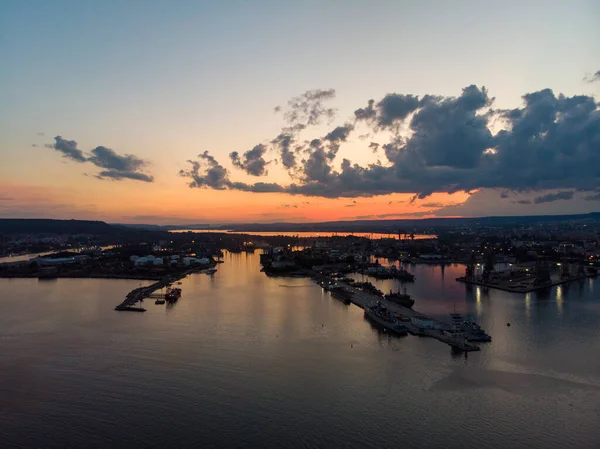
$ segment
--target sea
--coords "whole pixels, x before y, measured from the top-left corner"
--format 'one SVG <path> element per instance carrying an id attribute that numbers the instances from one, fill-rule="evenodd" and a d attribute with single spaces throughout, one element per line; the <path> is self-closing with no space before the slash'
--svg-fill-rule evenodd
<path id="1" fill-rule="evenodd" d="M 417 278 L 405 288 L 415 299 L 415 309 L 446 320 L 453 311 L 470 315 L 494 338 L 477 353 L 457 353 L 438 340 L 414 336 L 396 337 L 380 331 L 367 322 L 360 307 L 344 305 L 306 278 L 270 278 L 260 272 L 259 253 L 227 253 L 215 274 L 194 273 L 181 281 L 182 298 L 170 307 L 145 300 L 146 313 L 118 312 L 113 310 L 130 290 L 151 281 L 92 279 L 0 279 L 0 448 L 554 448 L 600 448 L 600 279 L 589 279 L 551 289 L 547 294 L 516 294 L 467 286 L 454 280 L 464 274 L 464 266 L 407 265 Z M 393 281 L 372 281 L 383 290 L 402 288 Z"/>

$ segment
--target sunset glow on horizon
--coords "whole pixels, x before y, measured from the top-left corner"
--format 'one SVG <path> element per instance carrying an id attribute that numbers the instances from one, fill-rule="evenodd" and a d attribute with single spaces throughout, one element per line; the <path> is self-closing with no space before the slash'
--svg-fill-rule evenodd
<path id="1" fill-rule="evenodd" d="M 73 218 L 125 223 L 176 224 L 262 222 L 307 222 L 499 215 L 586 213 L 600 209 L 600 159 L 600 112 L 596 100 L 600 84 L 600 33 L 594 19 L 600 12 L 599 4 L 583 1 L 562 3 L 541 10 L 532 3 L 510 2 L 480 10 L 478 2 L 461 2 L 459 7 L 432 1 L 405 5 L 393 1 L 345 3 L 337 2 L 244 3 L 210 2 L 181 3 L 159 2 L 8 2 L 0 21 L 5 39 L 0 46 L 4 69 L 0 75 L 0 192 L 0 218 Z M 548 24 L 564 20 L 579 25 L 559 32 Z M 423 17 L 434 7 L 439 11 L 423 30 Z M 466 10 L 472 27 L 465 31 Z M 532 24 L 528 13 L 541 19 Z"/>

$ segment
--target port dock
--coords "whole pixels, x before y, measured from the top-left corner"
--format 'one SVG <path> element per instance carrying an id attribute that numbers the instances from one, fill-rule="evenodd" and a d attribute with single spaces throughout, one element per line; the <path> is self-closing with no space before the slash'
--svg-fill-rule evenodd
<path id="1" fill-rule="evenodd" d="M 456 281 L 464 283 L 468 285 L 473 285 L 505 291 L 513 293 L 528 293 L 549 288 L 568 283 L 589 278 L 596 277 L 592 274 L 584 274 L 565 277 L 556 276 L 552 276 L 548 282 L 543 284 L 536 284 L 533 278 L 528 278 L 523 280 L 512 282 L 512 280 L 496 280 L 486 281 L 480 278 L 473 278 L 469 279 L 465 277 L 456 278 Z"/>
<path id="2" fill-rule="evenodd" d="M 401 321 L 400 323 L 407 327 L 408 331 L 413 335 L 434 338 L 445 343 L 458 350 L 467 352 L 470 351 L 479 351 L 481 348 L 477 345 L 467 342 L 460 338 L 454 337 L 448 334 L 451 329 L 451 325 L 427 316 L 422 313 L 387 300 L 374 294 L 360 290 L 346 283 L 312 272 L 312 278 L 319 283 L 324 283 L 335 284 L 350 293 L 350 302 L 363 309 L 378 301 L 390 311 L 396 315 L 400 315 L 408 321 Z M 435 329 L 424 329 L 417 326 L 410 321 L 413 317 L 433 322 Z"/>
<path id="3" fill-rule="evenodd" d="M 139 287 L 129 292 L 123 302 L 115 307 L 115 311 L 130 311 L 143 312 L 147 310 L 137 305 L 138 301 L 140 303 L 145 299 L 149 298 L 156 299 L 164 299 L 166 295 L 159 293 L 153 293 L 157 290 L 164 288 L 194 272 L 198 271 L 197 267 L 185 271 L 177 275 L 170 275 L 146 287 Z"/>

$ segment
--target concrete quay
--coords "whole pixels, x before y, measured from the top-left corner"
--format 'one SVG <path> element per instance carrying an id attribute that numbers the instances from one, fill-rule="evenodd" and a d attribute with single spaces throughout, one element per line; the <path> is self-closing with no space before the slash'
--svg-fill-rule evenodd
<path id="1" fill-rule="evenodd" d="M 129 292 L 123 302 L 115 307 L 115 311 L 133 311 L 142 312 L 146 310 L 141 307 L 136 306 L 136 304 L 151 295 L 155 291 L 163 288 L 170 284 L 179 280 L 194 272 L 200 270 L 197 268 L 193 268 L 176 275 L 170 275 L 146 287 L 139 287 Z"/>
<path id="2" fill-rule="evenodd" d="M 566 278 L 563 278 L 556 276 L 548 283 L 543 285 L 534 285 L 534 279 L 526 279 L 514 282 L 507 280 L 484 281 L 480 279 L 473 279 L 469 280 L 464 277 L 460 277 L 455 280 L 470 285 L 476 285 L 486 288 L 490 288 L 515 293 L 528 293 L 560 285 L 587 278 L 594 277 L 594 275 L 588 274 L 582 275 L 570 276 Z"/>
<path id="3" fill-rule="evenodd" d="M 424 314 L 409 308 L 407 308 L 370 293 L 358 289 L 350 285 L 315 273 L 312 278 L 318 282 L 321 281 L 334 283 L 351 293 L 350 301 L 357 306 L 363 309 L 378 301 L 393 313 L 410 319 L 414 317 L 424 318 L 433 321 L 439 329 L 422 329 L 410 322 L 402 322 L 408 329 L 412 335 L 422 336 L 434 338 L 462 351 L 480 351 L 479 346 L 451 336 L 443 332 L 448 331 L 452 328 L 449 324 L 427 316 Z"/>

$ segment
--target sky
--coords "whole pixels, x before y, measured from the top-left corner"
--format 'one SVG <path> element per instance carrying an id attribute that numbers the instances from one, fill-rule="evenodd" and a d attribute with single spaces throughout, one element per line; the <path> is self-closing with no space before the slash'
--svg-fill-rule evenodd
<path id="1" fill-rule="evenodd" d="M 70 218 L 103 220 L 108 222 L 169 224 L 348 220 L 433 217 L 586 213 L 600 210 L 600 3 L 595 0 L 545 1 L 402 1 L 398 0 L 180 1 L 68 1 L 4 0 L 0 18 L 0 218 Z"/>

